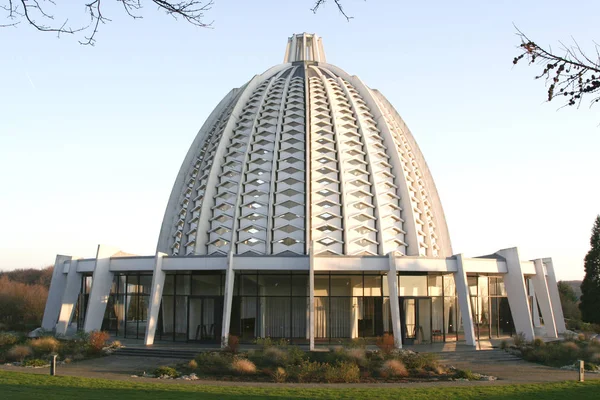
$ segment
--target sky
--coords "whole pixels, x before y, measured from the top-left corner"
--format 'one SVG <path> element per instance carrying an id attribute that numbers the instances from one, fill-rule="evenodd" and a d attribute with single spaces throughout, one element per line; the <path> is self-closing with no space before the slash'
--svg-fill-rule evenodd
<path id="1" fill-rule="evenodd" d="M 328 62 L 338 66 L 384 94 L 410 127 L 429 165 L 443 203 L 454 252 L 474 257 L 517 245 L 523 260 L 552 256 L 558 279 L 581 279 L 592 226 L 600 210 L 600 156 L 600 107 L 560 108 L 561 103 L 547 103 L 544 82 L 532 79 L 540 69 L 511 63 L 518 52 L 515 25 L 540 44 L 556 47 L 575 38 L 585 49 L 600 39 L 597 22 L 600 6 L 597 1 L 563 3 L 558 1 L 424 1 L 345 0 L 342 4 L 353 19 L 346 22 L 330 0 L 315 16 L 310 10 L 314 0 L 229 1 L 216 0 L 205 21 L 214 21 L 211 29 L 198 28 L 164 15 L 148 4 L 136 21 L 126 16 L 117 2 L 105 2 L 104 14 L 112 21 L 100 27 L 95 47 L 79 45 L 78 38 L 39 32 L 24 24 L 14 28 L 0 28 L 0 269 L 41 267 L 53 264 L 56 253 L 94 258 L 98 243 L 116 246 L 127 252 L 143 255 L 154 254 L 165 207 L 182 160 L 205 119 L 227 92 L 282 61 L 288 36 L 306 31 L 322 36 Z M 61 9 L 76 21 L 79 9 Z"/>

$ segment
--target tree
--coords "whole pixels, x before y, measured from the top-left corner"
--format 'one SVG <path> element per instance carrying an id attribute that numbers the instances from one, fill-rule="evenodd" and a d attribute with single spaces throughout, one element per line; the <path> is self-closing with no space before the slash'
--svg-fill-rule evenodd
<path id="1" fill-rule="evenodd" d="M 67 16 L 55 19 L 55 15 L 68 15 L 72 4 L 64 4 L 62 8 L 53 0 L 0 0 L 0 9 L 5 11 L 6 22 L 0 22 L 0 27 L 15 27 L 23 22 L 42 32 L 53 32 L 60 36 L 60 34 L 72 34 L 81 33 L 84 39 L 79 42 L 85 45 L 93 45 L 100 25 L 111 21 L 104 12 L 106 7 L 118 5 L 122 11 L 134 19 L 142 18 L 141 11 L 143 7 L 143 0 L 118 0 L 108 3 L 103 0 L 88 0 L 85 4 L 83 17 L 87 17 L 87 22 L 74 25 L 70 24 Z M 153 3 L 158 9 L 175 18 L 179 18 L 193 25 L 201 27 L 210 27 L 212 23 L 204 22 L 204 13 L 212 8 L 213 1 L 183 0 L 176 1 L 158 0 L 148 0 L 144 3 Z"/>
<path id="2" fill-rule="evenodd" d="M 521 43 L 518 47 L 521 53 L 512 60 L 514 65 L 523 59 L 527 60 L 528 65 L 539 64 L 543 70 L 534 79 L 544 79 L 547 87 L 547 100 L 551 101 L 558 97 L 564 97 L 566 106 L 579 106 L 584 98 L 590 99 L 590 106 L 600 101 L 600 46 L 595 43 L 595 53 L 594 60 L 584 52 L 575 40 L 573 46 L 567 46 L 561 43 L 562 48 L 559 53 L 554 53 L 550 47 L 546 49 L 531 40 L 523 33 L 517 29 L 517 35 L 521 38 Z"/>
<path id="3" fill-rule="evenodd" d="M 203 28 L 211 27 L 213 23 L 204 21 L 205 12 L 211 9 L 214 4 L 214 0 L 181 0 L 177 1 L 157 0 L 118 0 L 114 1 L 106 0 L 89 0 L 85 4 L 83 15 L 87 22 L 72 24 L 67 16 L 55 19 L 55 15 L 67 15 L 72 7 L 71 3 L 61 8 L 54 0 L 0 0 L 0 9 L 5 11 L 5 21 L 0 20 L 0 28 L 15 27 L 23 22 L 42 32 L 55 32 L 59 37 L 62 33 L 72 35 L 80 33 L 83 37 L 80 43 L 86 45 L 94 45 L 100 24 L 105 24 L 111 21 L 107 15 L 112 11 L 110 7 L 116 5 L 131 18 L 136 19 L 142 18 L 141 12 L 143 8 L 143 3 L 152 3 L 160 10 L 173 17 Z M 311 10 L 315 13 L 325 4 L 327 0 L 316 0 Z M 342 7 L 341 0 L 333 0 L 341 14 L 348 20 L 352 18 L 346 14 Z M 107 14 L 105 7 L 109 7 Z"/>
<path id="4" fill-rule="evenodd" d="M 600 215 L 598 215 L 595 221 L 590 240 L 591 249 L 587 254 L 584 262 L 585 272 L 585 276 L 581 285 L 582 293 L 580 307 L 582 314 L 583 321 L 596 324 L 600 323 Z"/>
<path id="5" fill-rule="evenodd" d="M 578 306 L 578 298 L 572 286 L 565 282 L 559 280 L 558 285 L 557 284 L 560 297 L 560 300 L 564 316 L 566 319 L 575 320 L 581 320 L 581 312 Z"/>

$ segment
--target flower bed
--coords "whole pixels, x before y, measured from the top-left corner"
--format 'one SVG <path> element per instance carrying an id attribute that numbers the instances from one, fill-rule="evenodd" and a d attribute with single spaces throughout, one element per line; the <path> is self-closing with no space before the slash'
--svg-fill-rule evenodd
<path id="1" fill-rule="evenodd" d="M 36 368 L 47 367 L 51 356 L 56 355 L 58 363 L 66 363 L 109 354 L 122 345 L 117 341 L 108 344 L 109 335 L 105 332 L 98 331 L 87 334 L 81 334 L 72 339 L 58 339 L 49 335 L 31 339 L 22 334 L 13 332 L 0 332 L 0 363 L 9 363 L 16 366 L 32 367 Z"/>
<path id="2" fill-rule="evenodd" d="M 531 342 L 526 342 L 519 334 L 511 347 L 506 344 L 502 346 L 505 350 L 522 357 L 525 360 L 549 366 L 575 370 L 579 370 L 579 360 L 583 360 L 587 372 L 595 372 L 599 370 L 600 358 L 600 342 L 594 338 L 590 338 L 584 334 L 568 335 L 561 341 L 545 342 L 538 338 Z"/>
<path id="3" fill-rule="evenodd" d="M 336 347 L 328 351 L 306 352 L 294 346 L 289 346 L 284 343 L 274 344 L 270 342 L 259 349 L 240 353 L 230 348 L 226 351 L 203 352 L 189 362 L 167 367 L 161 367 L 149 374 L 144 373 L 136 376 L 162 379 L 252 381 L 265 382 L 334 383 L 430 381 L 447 380 L 495 380 L 495 378 L 460 370 L 440 364 L 433 353 L 418 353 L 408 350 L 382 349 L 374 351 L 369 351 L 363 348 L 349 348 Z"/>

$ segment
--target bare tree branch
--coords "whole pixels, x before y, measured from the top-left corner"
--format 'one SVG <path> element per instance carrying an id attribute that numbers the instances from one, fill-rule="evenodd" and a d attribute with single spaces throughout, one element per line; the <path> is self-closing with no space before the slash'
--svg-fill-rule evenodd
<path id="1" fill-rule="evenodd" d="M 350 21 L 353 17 L 347 15 L 343 8 L 341 4 L 341 0 L 333 0 L 336 5 L 340 13 L 345 17 L 347 21 Z M 326 0 L 316 0 L 314 7 L 310 10 L 314 13 L 316 13 L 321 6 L 325 3 L 326 3 Z"/>
<path id="2" fill-rule="evenodd" d="M 513 59 L 513 65 L 526 58 L 528 65 L 537 64 L 543 67 L 542 72 L 534 79 L 544 79 L 548 88 L 546 100 L 551 101 L 558 96 L 566 97 L 564 106 L 579 106 L 584 97 L 591 98 L 590 105 L 600 102 L 600 50 L 598 44 L 594 42 L 596 56 L 596 60 L 591 59 L 574 39 L 572 46 L 567 46 L 561 42 L 561 55 L 554 54 L 551 48 L 544 49 L 528 38 L 525 34 L 515 27 L 522 43 L 518 47 L 522 53 Z"/>
<path id="3" fill-rule="evenodd" d="M 79 42 L 84 45 L 94 45 L 100 25 L 112 21 L 104 13 L 102 0 L 88 0 L 91 2 L 85 4 L 85 13 L 89 18 L 89 23 L 75 28 L 68 27 L 68 18 L 61 23 L 56 23 L 54 12 L 50 12 L 49 8 L 56 9 L 58 5 L 52 0 L 0 0 L 0 11 L 5 10 L 5 18 L 10 22 L 5 24 L 0 19 L 0 28 L 14 26 L 24 21 L 39 31 L 72 34 L 85 31 L 84 39 Z M 204 22 L 205 12 L 211 9 L 214 0 L 180 0 L 176 1 L 158 0 L 145 0 L 154 4 L 176 19 L 180 18 L 196 26 L 207 28 L 212 26 L 212 22 L 208 23 Z M 115 0 L 122 5 L 128 16 L 134 19 L 143 18 L 140 14 L 143 7 L 142 0 Z"/>

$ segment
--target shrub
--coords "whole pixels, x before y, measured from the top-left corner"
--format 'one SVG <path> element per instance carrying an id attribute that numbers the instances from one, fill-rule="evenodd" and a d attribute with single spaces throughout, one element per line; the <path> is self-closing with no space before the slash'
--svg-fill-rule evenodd
<path id="1" fill-rule="evenodd" d="M 331 383 L 352 383 L 360 381 L 360 371 L 359 367 L 355 364 L 351 362 L 346 362 L 342 361 L 344 362 L 339 362 L 335 365 L 327 364 L 325 371 L 324 377 L 326 382 Z"/>
<path id="2" fill-rule="evenodd" d="M 105 346 L 110 336 L 109 332 L 99 331 L 94 331 L 89 333 L 89 337 L 88 338 L 87 343 L 89 347 L 89 351 L 92 353 L 99 353 Z"/>
<path id="3" fill-rule="evenodd" d="M 227 344 L 223 350 L 224 351 L 230 353 L 235 354 L 238 352 L 239 348 L 239 339 L 237 336 L 233 335 L 229 335 L 228 338 Z"/>
<path id="4" fill-rule="evenodd" d="M 527 344 L 527 342 L 525 338 L 525 335 L 521 332 L 517 334 L 516 334 L 513 340 L 514 345 L 519 348 L 522 347 Z"/>
<path id="5" fill-rule="evenodd" d="M 15 346 L 14 346 L 8 351 L 6 355 L 7 359 L 14 361 L 22 361 L 27 357 L 31 356 L 33 354 L 32 350 L 29 346 L 23 345 L 17 345 Z"/>
<path id="6" fill-rule="evenodd" d="M 166 366 L 161 366 L 154 370 L 154 375 L 157 377 L 162 377 L 166 376 L 172 378 L 176 378 L 180 375 L 179 374 L 174 368 Z"/>
<path id="7" fill-rule="evenodd" d="M 500 343 L 500 349 L 504 350 L 508 348 L 509 346 L 508 347 L 508 342 L 506 340 L 502 340 Z"/>
<path id="8" fill-rule="evenodd" d="M 408 369 L 415 370 L 429 370 L 433 371 L 437 369 L 439 365 L 436 354 L 430 353 L 416 353 L 408 351 L 404 351 L 399 354 L 398 357 L 404 364 Z"/>
<path id="9" fill-rule="evenodd" d="M 245 375 L 256 374 L 256 365 L 251 361 L 247 359 L 241 358 L 235 358 L 232 363 L 231 367 L 233 371 L 239 374 Z"/>
<path id="10" fill-rule="evenodd" d="M 383 337 L 378 337 L 376 341 L 377 346 L 384 354 L 388 354 L 393 350 L 395 346 L 394 339 L 393 335 L 392 335 L 388 333 L 384 333 Z"/>
<path id="11" fill-rule="evenodd" d="M 114 340 L 110 343 L 110 347 L 114 349 L 118 349 L 124 346 L 122 344 L 119 340 Z"/>
<path id="12" fill-rule="evenodd" d="M 302 363 L 306 358 L 306 353 L 302 350 L 296 346 L 292 346 L 287 349 L 287 361 L 288 365 L 298 365 Z"/>
<path id="13" fill-rule="evenodd" d="M 320 382 L 323 378 L 326 368 L 326 364 L 313 361 L 304 360 L 301 364 L 288 369 L 288 371 L 297 381 L 301 383 L 312 382 Z"/>
<path id="14" fill-rule="evenodd" d="M 198 362 L 197 364 L 196 360 L 190 360 L 187 365 L 189 369 L 194 370 L 198 368 Z"/>
<path id="15" fill-rule="evenodd" d="M 478 380 L 479 379 L 474 373 L 467 369 L 465 370 L 456 370 L 456 372 L 454 376 L 455 379 L 457 379 Z"/>
<path id="16" fill-rule="evenodd" d="M 595 364 L 590 362 L 585 362 L 584 365 L 584 369 L 587 371 L 598 371 L 599 368 L 598 365 Z M 578 365 L 577 366 L 578 368 Z"/>
<path id="17" fill-rule="evenodd" d="M 259 346 L 265 349 L 275 346 L 275 344 L 273 340 L 269 337 L 265 337 L 267 338 L 259 338 L 255 339 L 254 343 Z"/>
<path id="18" fill-rule="evenodd" d="M 0 348 L 5 347 L 13 346 L 13 345 L 17 344 L 20 338 L 15 334 L 7 332 L 3 333 L 0 333 Z"/>
<path id="19" fill-rule="evenodd" d="M 579 333 L 577 336 L 577 340 L 580 341 L 585 341 L 586 339 L 586 335 L 583 333 Z"/>
<path id="20" fill-rule="evenodd" d="M 22 365 L 24 366 L 33 367 L 43 367 L 49 365 L 49 362 L 45 360 L 39 359 L 31 359 L 23 361 Z"/>
<path id="21" fill-rule="evenodd" d="M 384 363 L 381 368 L 380 373 L 383 377 L 406 377 L 409 375 L 408 371 L 403 363 L 399 360 L 392 359 L 385 362 Z"/>
<path id="22" fill-rule="evenodd" d="M 53 353 L 57 353 L 60 347 L 60 342 L 53 337 L 42 337 L 40 338 L 34 339 L 29 342 L 29 346 L 32 348 L 33 352 L 37 355 L 48 355 Z"/>
<path id="23" fill-rule="evenodd" d="M 231 356 L 228 356 L 225 354 L 217 352 L 205 352 L 207 353 L 202 353 L 195 357 L 195 361 L 197 362 L 198 368 L 203 372 L 209 374 L 220 374 L 228 372 L 231 361 Z"/>
<path id="24" fill-rule="evenodd" d="M 350 349 L 356 348 L 365 349 L 367 345 L 368 344 L 366 339 L 364 338 L 354 338 L 348 343 L 346 347 Z"/>
<path id="25" fill-rule="evenodd" d="M 286 370 L 281 367 L 277 367 L 273 373 L 272 372 L 272 377 L 275 382 L 281 383 L 285 382 L 286 378 Z"/>
<path id="26" fill-rule="evenodd" d="M 535 338 L 533 342 L 533 346 L 536 347 L 541 347 L 545 345 L 545 343 L 542 338 Z"/>

